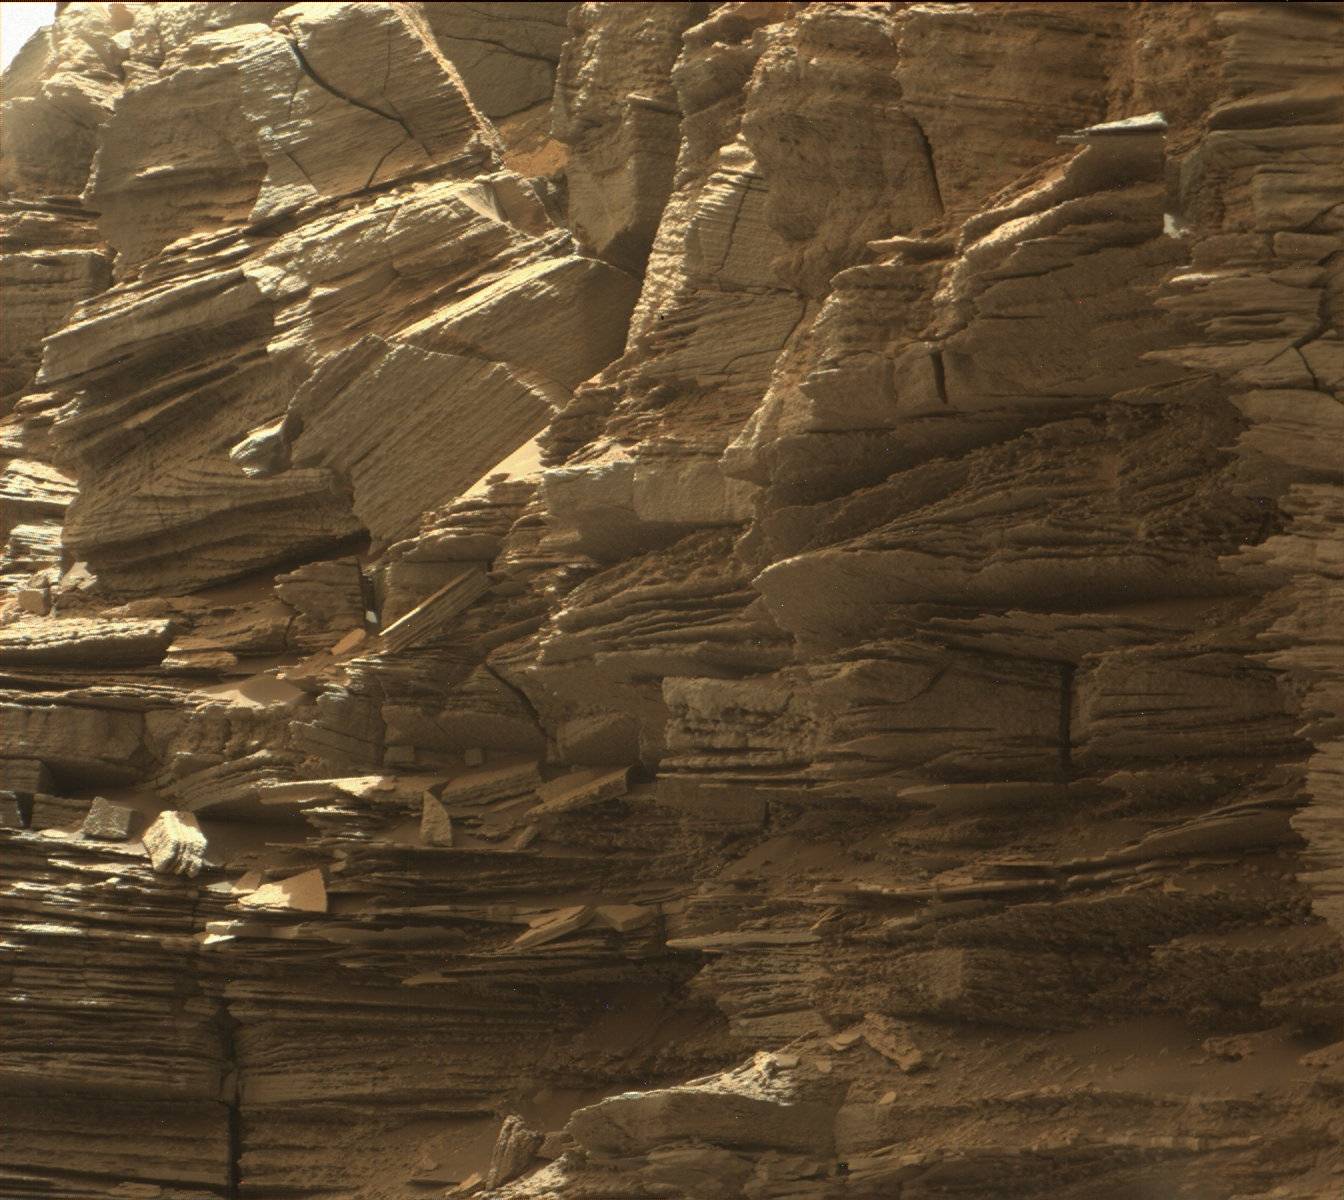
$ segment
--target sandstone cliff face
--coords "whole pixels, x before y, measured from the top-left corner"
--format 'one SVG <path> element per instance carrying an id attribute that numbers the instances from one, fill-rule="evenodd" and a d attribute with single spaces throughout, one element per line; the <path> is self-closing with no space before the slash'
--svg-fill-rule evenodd
<path id="1" fill-rule="evenodd" d="M 1334 4 L 68 4 L 5 74 L 0 467 L 0 1196 L 19 1200 L 489 1197 L 882 1200 L 889 1197 L 1332 1198 L 1344 1180 L 1344 9 Z"/>

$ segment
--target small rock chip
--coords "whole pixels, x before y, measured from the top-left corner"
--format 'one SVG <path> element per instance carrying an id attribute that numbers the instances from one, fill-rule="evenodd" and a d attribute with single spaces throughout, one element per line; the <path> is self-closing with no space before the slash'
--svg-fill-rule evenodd
<path id="1" fill-rule="evenodd" d="M 19 609 L 28 613 L 41 616 L 47 614 L 50 610 L 50 591 L 44 587 L 29 587 L 19 589 L 16 593 L 16 599 Z"/>
<path id="2" fill-rule="evenodd" d="M 863 1037 L 873 1049 L 893 1063 L 903 1072 L 908 1074 L 927 1069 L 930 1064 L 924 1053 L 913 1041 L 906 1026 L 882 1014 L 868 1013 L 865 1017 Z"/>
<path id="3" fill-rule="evenodd" d="M 595 910 L 591 906 L 578 905 L 549 911 L 536 917 L 529 921 L 529 928 L 511 944 L 520 949 L 542 945 L 557 940 L 581 929 L 592 919 Z"/>
<path id="4" fill-rule="evenodd" d="M 82 832 L 85 837 L 111 841 L 123 841 L 129 838 L 133 816 L 133 810 L 126 806 L 114 804 L 101 797 L 95 797 L 82 825 Z"/>
<path id="5" fill-rule="evenodd" d="M 928 1069 L 930 1063 L 922 1051 L 913 1048 L 909 1051 L 899 1055 L 894 1060 L 899 1069 L 908 1074 Z"/>
<path id="6" fill-rule="evenodd" d="M 420 829 L 420 839 L 425 845 L 448 847 L 453 845 L 453 829 L 451 820 L 445 807 L 438 799 L 427 793 L 423 796 Z"/>
<path id="7" fill-rule="evenodd" d="M 516 850 L 524 849 L 531 845 L 537 838 L 540 831 L 536 825 L 528 825 L 519 833 L 512 844 L 512 848 Z"/>
<path id="8" fill-rule="evenodd" d="M 463 756 L 464 765 L 468 767 L 475 767 L 483 765 L 485 761 L 485 754 L 483 749 L 479 748 L 470 748 L 464 751 Z"/>
<path id="9" fill-rule="evenodd" d="M 1221 1060 L 1230 1062 L 1239 1061 L 1254 1052 L 1254 1044 L 1252 1039 L 1242 1036 L 1211 1037 L 1201 1044 L 1201 1048 L 1205 1053 Z"/>

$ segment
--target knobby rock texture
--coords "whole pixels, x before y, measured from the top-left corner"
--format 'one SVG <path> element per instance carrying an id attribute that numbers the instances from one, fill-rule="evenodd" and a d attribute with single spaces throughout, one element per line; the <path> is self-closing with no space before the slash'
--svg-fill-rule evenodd
<path id="1" fill-rule="evenodd" d="M 5 72 L 0 493 L 0 1195 L 9 1200 L 388 1200 L 471 1195 L 509 1200 L 1329 1199 L 1344 1188 L 1344 12 L 1336 3 L 67 3 Z"/>

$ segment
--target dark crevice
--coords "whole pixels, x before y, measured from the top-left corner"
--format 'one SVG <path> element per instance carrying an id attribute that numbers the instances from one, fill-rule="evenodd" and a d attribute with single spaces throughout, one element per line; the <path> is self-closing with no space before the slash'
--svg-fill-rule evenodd
<path id="1" fill-rule="evenodd" d="M 351 95 L 321 79 L 310 66 L 298 46 L 293 42 L 289 42 L 289 46 L 302 70 L 315 83 L 324 90 L 347 103 L 399 124 L 410 137 L 410 130 L 405 128 L 404 122 L 399 118 Z"/>
<path id="2" fill-rule="evenodd" d="M 374 165 L 368 177 L 360 190 L 365 192 L 372 186 L 379 171 L 389 156 L 404 143 L 405 139 L 403 139 L 389 148 L 382 154 Z"/>
<path id="3" fill-rule="evenodd" d="M 732 253 L 733 241 L 741 214 L 749 197 L 751 186 L 751 180 L 747 179 L 734 207 L 730 219 L 729 227 L 724 239 L 724 250 L 716 269 L 719 273 L 724 269 Z"/>
<path id="4" fill-rule="evenodd" d="M 924 156 L 935 198 L 941 216 L 946 210 L 939 183 L 931 145 L 918 119 L 908 112 L 906 112 L 916 134 Z"/>
<path id="5" fill-rule="evenodd" d="M 499 41 L 479 36 L 468 36 L 452 33 L 444 33 L 443 40 L 447 42 L 460 42 L 485 45 L 516 58 L 544 63 L 554 71 L 557 60 L 542 54 L 531 53 L 505 44 Z"/>
<path id="6" fill-rule="evenodd" d="M 360 567 L 358 571 L 363 613 L 362 624 L 366 631 L 375 632 L 381 627 L 381 608 L 379 604 L 373 579 Z"/>
<path id="7" fill-rule="evenodd" d="M 1072 769 L 1071 714 L 1076 668 L 1073 664 L 1060 664 L 1060 686 L 1059 737 L 1059 755 L 1061 768 L 1068 774 Z"/>
<path id="8" fill-rule="evenodd" d="M 940 403 L 945 406 L 948 404 L 945 375 L 945 367 L 941 350 L 932 350 L 930 354 L 930 361 L 933 374 L 935 389 Z"/>
<path id="9" fill-rule="evenodd" d="M 483 665 L 493 678 L 518 699 L 543 735 L 546 736 L 546 729 L 540 714 L 528 695 L 520 688 L 506 679 L 489 661 L 485 661 Z"/>
<path id="10" fill-rule="evenodd" d="M 1309 361 L 1303 353 L 1300 347 L 1294 347 L 1294 351 L 1299 359 L 1303 369 L 1312 381 L 1313 389 L 1328 394 L 1328 390 L 1322 385 L 1322 382 L 1313 369 Z"/>
<path id="11" fill-rule="evenodd" d="M 287 149 L 282 148 L 282 152 L 289 161 L 298 169 L 315 193 L 321 194 L 321 190 L 317 185 L 307 170 L 294 154 Z"/>
<path id="12" fill-rule="evenodd" d="M 950 668 L 946 667 L 939 667 L 933 670 L 929 678 L 913 692 L 908 695 L 898 698 L 890 698 L 889 703 L 893 705 L 906 705 L 930 693 L 947 674 Z"/>
<path id="13" fill-rule="evenodd" d="M 408 139 L 417 142 L 432 160 L 432 156 L 422 142 L 413 132 L 405 120 L 395 113 L 386 111 L 359 99 L 323 80 L 310 66 L 297 44 L 286 39 L 287 43 L 304 73 L 318 86 L 332 95 L 353 106 L 364 110 L 384 119 L 397 124 L 403 131 Z"/>
<path id="14" fill-rule="evenodd" d="M 225 1200 L 241 1200 L 242 1123 L 240 1107 L 241 1081 L 235 1036 L 239 1023 L 229 1013 L 226 1005 L 221 1003 L 216 1019 L 220 1038 L 220 1098 L 226 1109 L 227 1166 Z"/>
<path id="15" fill-rule="evenodd" d="M 530 16 L 521 12 L 516 15 L 510 14 L 512 24 L 533 25 L 538 26 L 545 30 L 565 29 L 565 18 L 562 10 L 560 21 L 555 21 L 539 16 Z M 459 3 L 458 8 L 473 15 L 490 20 L 498 20 L 497 14 L 485 11 L 469 3 Z M 448 37 L 454 37 L 458 35 L 447 34 Z"/>

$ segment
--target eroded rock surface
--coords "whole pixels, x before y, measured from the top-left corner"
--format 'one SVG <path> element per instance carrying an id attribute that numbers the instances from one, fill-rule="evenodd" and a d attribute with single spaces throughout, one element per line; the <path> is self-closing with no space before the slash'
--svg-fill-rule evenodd
<path id="1" fill-rule="evenodd" d="M 0 1197 L 28 1200 L 491 1197 L 507 1200 L 1018 1198 L 1327 1200 L 1344 1184 L 1344 10 L 1338 4 L 68 3 L 5 71 L 0 453 Z"/>

